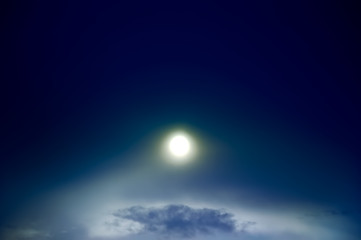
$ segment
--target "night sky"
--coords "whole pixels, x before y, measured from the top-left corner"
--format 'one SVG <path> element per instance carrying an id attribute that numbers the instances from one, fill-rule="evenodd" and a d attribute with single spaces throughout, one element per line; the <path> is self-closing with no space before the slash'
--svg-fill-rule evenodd
<path id="1" fill-rule="evenodd" d="M 355 1 L 322 2 L 312 1 L 99 1 L 2 1 L 0 7 L 1 50 L 0 87 L 1 120 L 0 129 L 0 240 L 157 240 L 161 239 L 232 240 L 360 240 L 361 206 L 361 88 L 360 59 L 361 28 L 360 9 Z M 161 153 L 166 137 L 179 129 L 192 136 L 197 153 L 184 164 L 173 164 L 170 156 Z"/>

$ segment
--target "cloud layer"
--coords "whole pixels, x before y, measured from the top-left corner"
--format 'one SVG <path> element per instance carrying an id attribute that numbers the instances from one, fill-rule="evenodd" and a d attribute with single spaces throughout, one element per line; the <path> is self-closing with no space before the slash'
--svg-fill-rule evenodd
<path id="1" fill-rule="evenodd" d="M 147 232 L 158 233 L 163 235 L 185 237 L 187 238 L 192 237 L 199 233 L 204 234 L 212 233 L 216 231 L 225 232 L 233 232 L 236 228 L 236 224 L 232 214 L 219 210 L 205 208 L 201 209 L 195 209 L 185 205 L 169 205 L 159 208 L 147 208 L 139 206 L 135 206 L 125 209 L 116 211 L 113 215 L 116 219 L 111 223 L 107 223 L 113 225 L 119 225 L 122 221 L 127 220 L 138 223 L 142 226 L 142 230 Z"/>

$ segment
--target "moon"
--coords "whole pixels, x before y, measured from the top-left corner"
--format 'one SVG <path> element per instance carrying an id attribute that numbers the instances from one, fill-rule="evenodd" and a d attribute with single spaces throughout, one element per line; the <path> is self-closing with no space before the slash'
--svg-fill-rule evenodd
<path id="1" fill-rule="evenodd" d="M 185 135 L 177 134 L 170 139 L 169 144 L 169 150 L 170 152 L 173 156 L 181 158 L 186 156 L 188 155 L 190 151 L 191 145 L 189 140 Z"/>
<path id="2" fill-rule="evenodd" d="M 164 160 L 168 163 L 172 164 L 179 165 L 187 164 L 194 160 L 196 160 L 199 154 L 199 145 L 196 137 L 188 131 L 181 129 L 175 129 L 173 128 L 164 133 L 163 137 L 164 136 L 161 147 L 161 157 L 160 159 Z"/>

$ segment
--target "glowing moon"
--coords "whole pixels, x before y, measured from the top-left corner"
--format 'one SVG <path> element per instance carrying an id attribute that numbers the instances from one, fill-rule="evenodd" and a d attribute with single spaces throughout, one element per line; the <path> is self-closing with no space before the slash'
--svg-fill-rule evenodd
<path id="1" fill-rule="evenodd" d="M 191 146 L 190 141 L 185 135 L 181 134 L 177 134 L 170 139 L 168 146 L 169 152 L 174 156 L 178 158 L 182 158 L 187 156 L 189 153 L 191 149 Z"/>
<path id="2" fill-rule="evenodd" d="M 187 164 L 196 159 L 199 155 L 199 149 L 200 147 L 196 138 L 187 131 L 180 129 L 173 129 L 168 130 L 164 135 L 164 141 L 162 141 L 161 150 L 161 159 L 166 161 L 166 162 L 171 164 L 180 165 Z"/>
<path id="3" fill-rule="evenodd" d="M 184 157 L 188 155 L 191 147 L 189 139 L 186 136 L 182 135 L 175 135 L 175 136 L 171 138 L 168 145 L 170 153 L 176 157 Z"/>

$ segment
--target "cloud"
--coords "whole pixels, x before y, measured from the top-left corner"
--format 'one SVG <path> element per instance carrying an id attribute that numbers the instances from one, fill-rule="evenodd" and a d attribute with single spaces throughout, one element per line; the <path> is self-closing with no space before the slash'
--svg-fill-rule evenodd
<path id="1" fill-rule="evenodd" d="M 116 211 L 113 215 L 117 220 L 107 224 L 114 225 L 119 225 L 119 219 L 122 223 L 125 220 L 131 221 L 139 224 L 143 226 L 143 231 L 172 236 L 178 236 L 187 238 L 194 237 L 197 233 L 205 234 L 209 234 L 216 231 L 229 233 L 236 231 L 236 222 L 233 218 L 233 215 L 224 211 L 206 208 L 200 209 L 195 209 L 185 205 L 169 205 L 159 208 L 147 208 L 139 206 L 134 206 L 129 208 Z"/>

